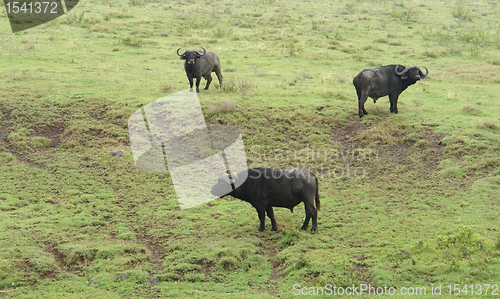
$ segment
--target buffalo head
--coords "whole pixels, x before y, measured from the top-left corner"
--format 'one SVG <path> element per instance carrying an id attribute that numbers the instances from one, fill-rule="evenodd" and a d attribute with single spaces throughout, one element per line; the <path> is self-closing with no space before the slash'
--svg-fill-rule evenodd
<path id="1" fill-rule="evenodd" d="M 239 179 L 238 175 L 234 174 L 224 173 L 218 177 L 218 182 L 211 188 L 210 192 L 214 195 L 222 198 L 223 197 L 232 191 L 234 186 L 238 183 Z"/>
<path id="2" fill-rule="evenodd" d="M 203 53 L 201 53 L 195 50 L 186 50 L 183 54 L 179 54 L 179 50 L 181 49 L 180 47 L 177 51 L 178 56 L 179 55 L 181 60 L 186 60 L 187 64 L 195 64 L 196 59 L 197 59 L 205 55 L 206 54 L 206 50 L 202 47 L 203 51 Z"/>
<path id="3" fill-rule="evenodd" d="M 415 65 L 411 65 L 407 67 L 402 71 L 398 73 L 398 69 L 401 65 L 397 65 L 395 69 L 396 74 L 401 77 L 402 80 L 408 79 L 413 83 L 414 83 L 419 80 L 424 78 L 429 74 L 428 69 L 424 66 L 425 70 L 426 68 L 426 73 L 424 74 L 421 69 L 417 66 Z"/>

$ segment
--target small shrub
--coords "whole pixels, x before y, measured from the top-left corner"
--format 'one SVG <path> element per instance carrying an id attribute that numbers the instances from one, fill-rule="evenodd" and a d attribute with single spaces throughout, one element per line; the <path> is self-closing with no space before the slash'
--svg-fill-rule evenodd
<path id="1" fill-rule="evenodd" d="M 464 3 L 460 1 L 461 2 L 457 2 L 452 12 L 452 17 L 458 21 L 456 22 L 460 22 L 471 21 L 472 19 L 472 14 L 470 10 Z"/>
<path id="2" fill-rule="evenodd" d="M 289 38 L 285 38 L 281 44 L 282 47 L 284 52 L 288 52 L 289 57 L 290 56 L 294 56 L 295 54 L 303 49 L 303 45 L 301 44 L 299 40 L 294 37 L 287 37 Z"/>

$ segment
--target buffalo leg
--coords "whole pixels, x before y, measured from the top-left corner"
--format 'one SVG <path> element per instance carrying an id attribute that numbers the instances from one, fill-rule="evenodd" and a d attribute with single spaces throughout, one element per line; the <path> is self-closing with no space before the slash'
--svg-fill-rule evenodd
<path id="1" fill-rule="evenodd" d="M 277 224 L 274 217 L 273 207 L 272 206 L 268 206 L 266 209 L 267 215 L 270 219 L 272 224 L 272 231 L 276 231 L 277 229 Z"/>
<path id="2" fill-rule="evenodd" d="M 391 95 L 389 96 L 390 104 L 390 112 L 396 113 L 396 114 L 398 113 L 397 104 L 398 99 L 398 95 Z"/>
<path id="3" fill-rule="evenodd" d="M 308 227 L 310 218 L 311 218 L 309 214 L 307 212 L 306 214 L 306 218 L 304 222 L 302 228 L 301 226 L 301 230 L 306 230 Z"/>
<path id="4" fill-rule="evenodd" d="M 317 210 L 314 210 L 314 212 L 312 216 L 312 226 L 311 231 L 316 231 L 317 229 Z"/>
<path id="5" fill-rule="evenodd" d="M 304 206 L 305 208 L 306 217 L 304 222 L 301 228 L 301 230 L 306 230 L 308 227 L 311 216 L 311 214 L 309 212 L 308 205 L 305 204 Z"/>
<path id="6" fill-rule="evenodd" d="M 201 77 L 202 76 L 196 78 L 196 90 L 199 94 L 199 86 L 201 81 Z"/>
<path id="7" fill-rule="evenodd" d="M 207 80 L 207 83 L 204 89 L 207 90 L 209 89 L 209 86 L 212 80 L 212 78 L 211 74 L 209 74 L 206 76 L 203 77 Z"/>
<path id="8" fill-rule="evenodd" d="M 316 231 L 317 227 L 317 211 L 313 204 L 312 203 L 310 204 L 305 204 L 306 219 L 305 220 L 302 227 L 301 226 L 301 230 L 306 230 L 309 224 L 309 221 L 312 217 L 312 226 L 311 231 Z"/>
<path id="9" fill-rule="evenodd" d="M 266 211 L 264 207 L 262 207 L 258 206 L 260 207 L 255 207 L 255 208 L 257 211 L 260 222 L 260 224 L 259 228 L 257 232 L 261 232 L 265 230 L 265 219 Z"/>
<path id="10" fill-rule="evenodd" d="M 218 66 L 216 66 L 215 70 L 214 70 L 217 76 L 219 83 L 220 86 L 222 86 L 222 81 L 223 77 L 222 76 L 221 69 L 220 65 Z"/>
<path id="11" fill-rule="evenodd" d="M 188 74 L 188 78 L 190 85 L 190 90 L 192 93 L 193 89 L 193 76 L 189 76 Z"/>
<path id="12" fill-rule="evenodd" d="M 367 115 L 367 111 L 365 110 L 364 105 L 368 97 L 367 95 L 361 94 L 362 95 L 358 96 L 358 114 L 360 118 L 364 116 L 365 115 Z"/>

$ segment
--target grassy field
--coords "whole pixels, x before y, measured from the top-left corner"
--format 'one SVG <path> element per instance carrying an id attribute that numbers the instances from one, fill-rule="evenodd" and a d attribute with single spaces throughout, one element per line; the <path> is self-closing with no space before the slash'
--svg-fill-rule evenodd
<path id="1" fill-rule="evenodd" d="M 393 287 L 398 293 L 405 287 L 426 287 L 428 297 L 449 298 L 448 284 L 500 284 L 500 80 L 500 6 L 497 0 L 389 1 L 178 0 L 172 1 L 124 0 L 83 0 L 70 13 L 44 25 L 12 35 L 6 13 L 0 17 L 0 219 L 0 298 L 294 298 L 294 285 L 308 294 L 327 284 L 343 287 L 366 284 L 377 287 Z M 218 199 L 197 207 L 181 211 L 168 173 L 143 173 L 135 167 L 129 143 L 127 124 L 132 113 L 156 99 L 189 87 L 182 63 L 175 52 L 180 47 L 212 50 L 220 56 L 225 83 L 221 89 L 215 79 L 211 88 L 198 94 L 207 124 L 234 124 L 242 131 L 249 167 L 307 167 L 318 175 L 322 207 L 318 219 L 318 233 L 298 230 L 305 216 L 301 204 L 292 214 L 286 209 L 274 209 L 279 228 L 272 233 L 268 218 L 265 231 L 257 234 L 258 216 L 249 204 L 233 198 Z M 357 98 L 351 79 L 363 69 L 387 64 L 427 66 L 430 75 L 400 95 L 399 114 L 390 114 L 388 98 L 366 103 L 367 117 L 357 118 Z M 123 158 L 106 155 L 117 147 L 126 151 Z M 442 284 L 442 296 L 433 296 L 430 289 Z M 462 293 L 463 297 L 491 297 L 476 293 Z"/>

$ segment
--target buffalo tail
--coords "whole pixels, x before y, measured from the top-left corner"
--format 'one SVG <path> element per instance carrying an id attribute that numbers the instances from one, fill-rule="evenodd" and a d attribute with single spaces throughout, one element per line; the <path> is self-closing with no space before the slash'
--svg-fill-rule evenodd
<path id="1" fill-rule="evenodd" d="M 319 212 L 320 208 L 320 204 L 319 191 L 319 186 L 317 177 L 315 177 L 316 183 L 316 189 L 315 200 L 316 208 Z"/>

